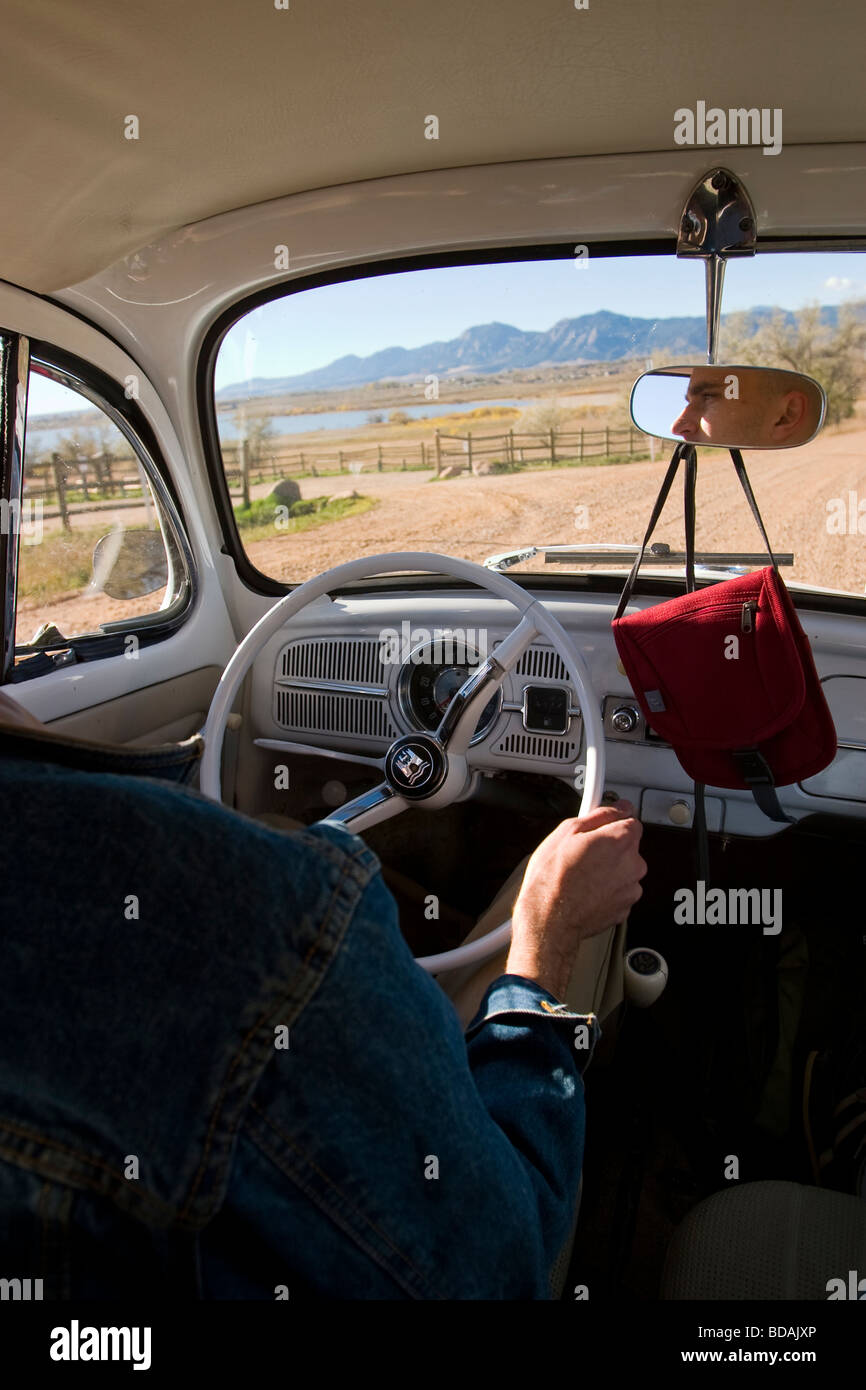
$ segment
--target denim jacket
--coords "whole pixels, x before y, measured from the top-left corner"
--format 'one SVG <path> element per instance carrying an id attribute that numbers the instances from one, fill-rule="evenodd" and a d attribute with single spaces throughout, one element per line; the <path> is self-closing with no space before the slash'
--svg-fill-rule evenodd
<path id="1" fill-rule="evenodd" d="M 44 1298 L 549 1299 L 550 1271 L 572 1228 L 584 1147 L 583 1071 L 600 1033 L 596 1017 L 577 1015 L 532 981 L 504 974 L 492 984 L 465 1035 L 446 995 L 412 960 L 376 856 L 360 839 L 334 823 L 282 834 L 163 779 L 187 772 L 191 758 L 45 742 L 31 732 L 0 734 L 0 1126 L 0 1278 L 41 1280 Z"/>

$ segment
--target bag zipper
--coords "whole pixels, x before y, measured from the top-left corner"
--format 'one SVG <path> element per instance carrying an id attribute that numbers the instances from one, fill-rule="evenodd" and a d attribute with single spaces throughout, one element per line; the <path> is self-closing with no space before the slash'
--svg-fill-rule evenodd
<path id="1" fill-rule="evenodd" d="M 736 599 L 719 602 L 707 602 L 703 607 L 677 613 L 641 633 L 634 636 L 632 640 L 638 645 L 642 646 L 651 641 L 668 626 L 694 621 L 710 621 L 728 615 L 733 616 L 739 613 L 741 629 L 752 630 L 743 628 L 744 609 L 750 608 L 756 612 L 760 610 L 758 600 L 743 601 Z M 618 621 L 628 625 L 632 616 L 639 616 L 635 614 Z M 647 613 L 653 612 L 651 608 L 643 611 Z"/>
<path id="2" fill-rule="evenodd" d="M 742 603 L 741 616 L 741 631 L 746 632 L 750 632 L 754 630 L 754 619 L 759 607 L 757 600 L 750 600 Z"/>

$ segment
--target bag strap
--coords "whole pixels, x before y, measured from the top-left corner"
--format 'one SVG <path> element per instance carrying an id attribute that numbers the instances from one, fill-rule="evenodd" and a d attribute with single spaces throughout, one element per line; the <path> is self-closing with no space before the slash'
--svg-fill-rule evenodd
<path id="1" fill-rule="evenodd" d="M 729 450 L 739 480 L 748 502 L 753 516 L 759 529 L 772 566 L 778 577 L 778 565 L 773 553 L 769 539 L 749 480 L 741 453 L 736 449 Z"/>
<path id="2" fill-rule="evenodd" d="M 694 446 L 683 442 L 676 446 L 653 508 L 644 537 L 620 597 L 613 621 L 621 617 L 628 603 L 647 546 L 663 509 L 681 461 L 685 457 L 690 455 L 696 459 L 696 453 Z"/>
<path id="3" fill-rule="evenodd" d="M 684 518 L 686 561 L 686 591 L 691 594 L 696 588 L 694 566 L 696 507 L 695 503 L 697 462 L 696 450 L 692 448 L 691 453 L 685 457 L 684 498 Z"/>
<path id="4" fill-rule="evenodd" d="M 646 549 L 663 509 L 681 461 L 685 459 L 684 508 L 686 558 L 686 591 L 690 593 L 695 590 L 694 560 L 695 504 L 697 457 L 695 446 L 684 442 L 676 446 L 653 508 L 641 546 L 625 583 L 614 617 L 614 622 L 622 616 L 630 598 Z M 729 452 L 738 478 L 763 541 L 772 567 L 778 576 L 778 565 L 749 480 L 741 452 L 732 448 Z"/>

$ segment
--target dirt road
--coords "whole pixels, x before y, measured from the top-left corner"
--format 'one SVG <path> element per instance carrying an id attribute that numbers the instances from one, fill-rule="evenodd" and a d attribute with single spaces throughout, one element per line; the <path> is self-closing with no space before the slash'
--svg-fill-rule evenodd
<path id="1" fill-rule="evenodd" d="M 419 474 L 363 474 L 344 485 L 383 500 L 371 513 L 292 536 L 253 542 L 249 547 L 250 559 L 265 572 L 287 580 L 303 580 L 354 555 L 382 553 L 402 549 L 430 550 L 481 561 L 491 554 L 517 545 L 640 541 L 667 462 L 666 452 L 656 462 L 474 478 L 467 475 L 432 483 Z M 794 552 L 795 565 L 783 571 L 785 578 L 861 594 L 866 586 L 866 534 L 832 534 L 827 530 L 834 499 L 843 499 L 847 513 L 851 490 L 864 502 L 863 529 L 866 533 L 866 429 L 823 436 L 803 449 L 746 454 L 748 470 L 774 549 Z M 760 537 L 727 455 L 702 458 L 698 468 L 697 546 L 705 550 L 761 550 Z M 675 486 L 654 537 L 681 551 L 683 544 L 681 489 Z M 306 497 L 334 488 L 334 480 L 310 479 L 301 484 Z"/>

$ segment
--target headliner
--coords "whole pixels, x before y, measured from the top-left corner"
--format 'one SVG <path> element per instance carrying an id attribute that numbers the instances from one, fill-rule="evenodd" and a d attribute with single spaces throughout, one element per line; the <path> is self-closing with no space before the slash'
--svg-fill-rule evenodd
<path id="1" fill-rule="evenodd" d="M 365 0 L 290 0 L 286 11 L 269 0 L 172 0 L 0 0 L 4 58 L 2 82 L 3 196 L 0 208 L 0 278 L 46 293 L 73 285 L 180 225 L 291 193 L 395 174 L 526 159 L 673 150 L 673 112 L 679 106 L 782 107 L 785 145 L 857 142 L 866 136 L 863 0 L 729 0 L 724 6 L 705 0 L 591 0 L 584 11 L 569 0 Z M 124 117 L 139 117 L 140 139 L 124 139 Z M 439 140 L 424 139 L 424 119 L 439 116 Z"/>

